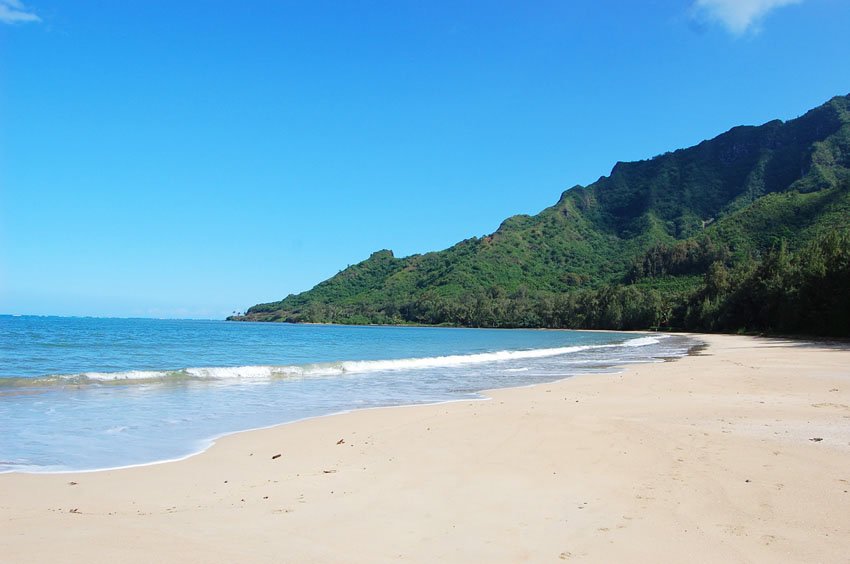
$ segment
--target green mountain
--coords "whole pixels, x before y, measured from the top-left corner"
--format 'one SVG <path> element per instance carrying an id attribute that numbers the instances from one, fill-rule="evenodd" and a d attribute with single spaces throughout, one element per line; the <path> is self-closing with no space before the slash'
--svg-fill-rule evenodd
<path id="1" fill-rule="evenodd" d="M 703 143 L 641 161 L 615 164 L 610 174 L 587 186 L 576 186 L 564 192 L 556 204 L 533 216 L 519 215 L 506 219 L 492 235 L 468 239 L 442 251 L 400 258 L 383 249 L 303 293 L 276 302 L 256 305 L 232 320 L 348 323 L 412 323 L 515 327 L 528 326 L 633 328 L 655 326 L 728 329 L 708 317 L 720 314 L 705 305 L 705 299 L 727 299 L 771 255 L 781 251 L 796 271 L 801 271 L 800 261 L 825 245 L 823 239 L 847 230 L 850 218 L 850 95 L 838 97 L 796 119 L 735 128 Z M 722 297 L 705 298 L 710 273 L 731 280 Z M 841 271 L 840 257 L 829 267 Z"/>

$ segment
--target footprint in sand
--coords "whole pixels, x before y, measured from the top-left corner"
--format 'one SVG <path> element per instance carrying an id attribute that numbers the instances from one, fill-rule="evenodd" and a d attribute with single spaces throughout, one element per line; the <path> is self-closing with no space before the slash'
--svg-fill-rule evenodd
<path id="1" fill-rule="evenodd" d="M 776 541 L 776 537 L 773 535 L 765 534 L 760 537 L 761 540 L 763 544 L 768 545 L 772 544 Z"/>
<path id="2" fill-rule="evenodd" d="M 833 408 L 841 410 L 850 410 L 850 406 L 843 404 L 836 403 L 830 402 L 825 402 L 821 403 L 811 404 L 814 408 Z"/>

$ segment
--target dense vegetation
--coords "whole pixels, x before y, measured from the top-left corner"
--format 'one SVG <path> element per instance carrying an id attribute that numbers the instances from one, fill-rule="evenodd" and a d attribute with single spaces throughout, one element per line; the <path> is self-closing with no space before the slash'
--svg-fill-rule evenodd
<path id="1" fill-rule="evenodd" d="M 309 290 L 277 302 L 253 306 L 237 320 L 349 323 L 412 323 L 499 327 L 636 328 L 670 328 L 715 331 L 763 331 L 850 335 L 850 96 L 843 95 L 789 122 L 773 121 L 758 127 L 738 127 L 701 144 L 634 163 L 617 163 L 609 175 L 586 187 L 577 186 L 564 192 L 558 202 L 537 215 L 509 217 L 492 235 L 465 240 L 443 251 L 397 259 L 390 251 L 380 251 Z"/>

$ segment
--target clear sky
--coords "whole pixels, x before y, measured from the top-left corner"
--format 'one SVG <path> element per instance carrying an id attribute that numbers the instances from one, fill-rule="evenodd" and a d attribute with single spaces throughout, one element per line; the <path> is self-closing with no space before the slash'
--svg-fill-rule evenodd
<path id="1" fill-rule="evenodd" d="M 647 158 L 715 136 L 734 125 L 793 118 L 835 95 L 850 93 L 850 4 L 847 0 L 467 1 L 463 0 L 305 1 L 0 0 L 0 313 L 216 318 L 308 288 L 379 249 L 390 248 L 399 256 L 444 248 L 462 239 L 492 232 L 509 215 L 536 212 L 556 202 L 562 190 L 606 175 L 616 161 Z"/>

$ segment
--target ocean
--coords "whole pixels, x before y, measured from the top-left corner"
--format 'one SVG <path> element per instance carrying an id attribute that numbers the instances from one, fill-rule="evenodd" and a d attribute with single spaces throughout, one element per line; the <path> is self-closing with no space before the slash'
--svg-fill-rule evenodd
<path id="1" fill-rule="evenodd" d="M 176 460 L 203 451 L 218 437 L 230 433 L 363 408 L 482 399 L 481 390 L 550 382 L 578 374 L 612 372 L 629 363 L 658 362 L 682 356 L 695 344 L 690 338 L 675 335 L 566 331 L 463 329 L 456 328 L 304 325 L 185 320 L 78 318 L 0 315 L 0 472 L 43 472 L 97 470 Z"/>

